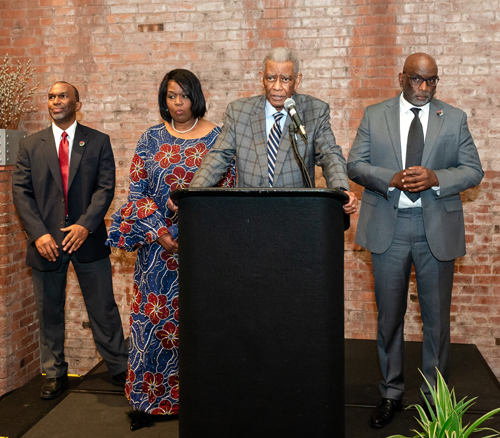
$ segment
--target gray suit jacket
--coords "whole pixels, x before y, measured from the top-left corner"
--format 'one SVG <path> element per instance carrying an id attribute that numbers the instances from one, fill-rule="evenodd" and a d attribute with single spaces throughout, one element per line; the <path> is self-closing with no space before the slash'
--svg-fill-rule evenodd
<path id="1" fill-rule="evenodd" d="M 65 235 L 61 230 L 65 225 L 65 205 L 58 157 L 52 129 L 50 127 L 20 141 L 18 156 L 12 178 L 14 203 L 21 222 L 28 236 L 26 264 L 41 271 L 51 271 L 59 268 L 62 258 L 62 241 Z M 104 217 L 114 196 L 115 178 L 115 164 L 109 136 L 88 127 L 78 124 L 76 130 L 71 155 L 68 184 L 68 225 L 78 224 L 86 228 L 91 232 L 83 244 L 74 254 L 79 262 L 92 262 L 109 256 L 110 250 L 105 244 L 107 233 L 104 221 Z M 55 262 L 48 261 L 39 254 L 34 241 L 45 234 L 51 234 L 59 248 L 59 256 Z"/>
<path id="2" fill-rule="evenodd" d="M 265 96 L 256 96 L 235 101 L 229 104 L 225 113 L 222 131 L 213 147 L 204 158 L 189 187 L 209 187 L 216 185 L 236 156 L 236 164 L 238 175 L 238 187 L 268 187 L 268 171 L 265 111 Z M 303 157 L 306 148 L 305 161 L 309 174 L 314 183 L 314 166 L 318 163 L 322 168 L 329 188 L 342 187 L 348 189 L 348 181 L 346 175 L 345 161 L 341 149 L 336 143 L 330 124 L 330 110 L 328 104 L 308 95 L 293 94 L 293 98 L 297 105 L 298 112 L 308 134 L 308 142 L 306 146 L 300 137 L 298 143 L 299 152 Z M 275 169 L 274 187 L 305 187 L 299 165 L 294 156 L 289 135 L 290 116 L 287 117 L 279 146 Z"/>
<path id="3" fill-rule="evenodd" d="M 484 174 L 481 165 L 477 150 L 467 125 L 467 116 L 463 111 L 436 99 L 432 99 L 430 105 L 429 119 L 421 165 L 434 171 L 439 181 L 440 195 L 431 189 L 421 192 L 422 207 L 426 237 L 431 251 L 438 260 L 447 261 L 465 255 L 465 235 L 462 203 L 459 193 L 479 184 Z M 387 191 L 394 174 L 403 169 L 399 125 L 399 95 L 394 98 L 366 108 L 347 161 L 348 177 L 365 188 L 356 235 L 356 243 L 377 254 L 385 252 L 392 242 L 396 223 L 400 190 Z"/>

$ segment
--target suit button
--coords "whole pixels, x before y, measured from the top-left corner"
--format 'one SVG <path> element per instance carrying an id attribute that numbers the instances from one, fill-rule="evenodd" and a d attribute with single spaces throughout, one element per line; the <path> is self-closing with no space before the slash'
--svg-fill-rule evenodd
<path id="1" fill-rule="evenodd" d="M 60 225 L 64 226 L 64 220 L 61 220 L 60 223 Z"/>
<path id="2" fill-rule="evenodd" d="M 61 202 L 65 202 L 65 199 L 63 198 L 62 197 Z"/>
<path id="3" fill-rule="evenodd" d="M 399 207 L 397 205 L 393 205 L 393 208 L 396 209 Z"/>

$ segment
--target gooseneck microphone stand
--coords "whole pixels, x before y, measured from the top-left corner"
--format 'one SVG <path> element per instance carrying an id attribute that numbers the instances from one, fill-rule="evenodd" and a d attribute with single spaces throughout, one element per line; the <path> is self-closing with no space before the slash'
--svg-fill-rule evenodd
<path id="1" fill-rule="evenodd" d="M 307 143 L 304 139 L 305 145 L 306 145 L 303 158 L 299 153 L 297 143 L 297 133 L 299 130 L 297 126 L 293 120 L 292 120 L 289 126 L 289 130 L 290 140 L 293 148 L 294 154 L 296 158 L 299 163 L 299 165 L 305 184 L 307 188 L 312 188 L 312 182 L 304 161 L 307 150 Z"/>

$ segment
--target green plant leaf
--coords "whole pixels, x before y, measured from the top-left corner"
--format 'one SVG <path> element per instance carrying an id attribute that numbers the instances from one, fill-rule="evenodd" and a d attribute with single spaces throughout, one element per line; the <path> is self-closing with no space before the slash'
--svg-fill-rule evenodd
<path id="1" fill-rule="evenodd" d="M 432 438 L 438 437 L 439 430 L 438 425 L 439 427 L 438 423 L 430 423 L 429 432 L 429 437 Z"/>
<path id="2" fill-rule="evenodd" d="M 473 432 L 479 431 L 478 430 L 478 426 L 482 424 L 483 422 L 491 417 L 497 413 L 500 412 L 500 408 L 497 408 L 485 414 L 469 426 L 464 432 L 463 438 L 467 438 Z M 489 430 L 494 432 L 497 434 L 492 436 L 500 436 L 500 433 L 493 429 L 487 428 L 484 430 Z"/>
<path id="3" fill-rule="evenodd" d="M 434 402 L 436 412 L 435 414 L 429 401 L 421 389 L 421 393 L 427 407 L 430 419 L 421 405 L 411 405 L 407 409 L 415 407 L 420 418 L 414 417 L 422 431 L 411 430 L 417 434 L 414 438 L 468 438 L 472 432 L 490 431 L 495 433 L 483 438 L 493 438 L 500 437 L 500 433 L 494 429 L 486 428 L 478 428 L 482 423 L 494 415 L 500 412 L 500 408 L 491 411 L 480 418 L 470 425 L 463 426 L 463 416 L 466 412 L 474 403 L 476 398 L 468 400 L 465 398 L 457 402 L 454 388 L 450 391 L 441 373 L 437 369 L 437 377 L 436 386 L 432 387 L 421 371 L 419 370 L 423 377 L 429 389 L 431 397 Z M 388 438 L 410 438 L 400 435 L 395 435 Z"/>
<path id="4" fill-rule="evenodd" d="M 449 417 L 440 428 L 440 432 L 438 436 L 438 438 L 448 438 L 449 434 L 447 433 L 452 432 L 453 432 L 453 428 L 450 427 L 453 421 L 453 417 Z"/>
<path id="5" fill-rule="evenodd" d="M 419 405 L 411 405 L 406 409 L 409 409 L 413 407 L 416 409 L 420 417 L 420 420 L 424 423 L 426 424 L 431 421 L 430 420 L 427 416 L 425 410 Z"/>

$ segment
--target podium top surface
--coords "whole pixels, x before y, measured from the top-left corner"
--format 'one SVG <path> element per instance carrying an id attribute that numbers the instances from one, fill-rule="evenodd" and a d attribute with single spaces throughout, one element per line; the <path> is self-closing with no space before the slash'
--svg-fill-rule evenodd
<path id="1" fill-rule="evenodd" d="M 225 188 L 213 187 L 211 188 L 188 188 L 178 189 L 172 192 L 171 199 L 175 202 L 182 198 L 194 196 L 223 196 L 246 197 L 258 196 L 269 197 L 319 197 L 335 199 L 343 204 L 348 202 L 348 196 L 343 190 L 339 189 L 313 188 Z"/>

